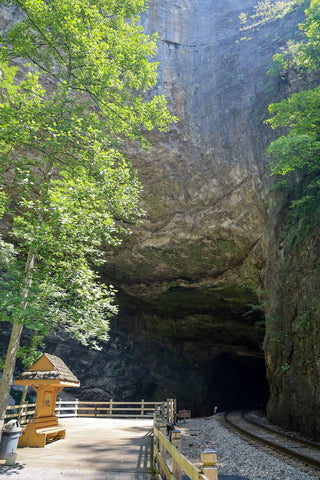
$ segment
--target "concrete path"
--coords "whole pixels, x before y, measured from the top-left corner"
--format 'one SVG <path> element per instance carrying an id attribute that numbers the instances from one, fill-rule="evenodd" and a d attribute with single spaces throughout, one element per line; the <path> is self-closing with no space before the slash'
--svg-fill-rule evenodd
<path id="1" fill-rule="evenodd" d="M 109 419 L 87 418 L 69 418 L 60 420 L 60 424 L 66 426 L 66 438 L 47 445 L 43 448 L 18 448 L 17 463 L 12 467 L 0 465 L 0 479 L 27 480 L 151 480 L 151 469 L 152 464 L 151 453 L 151 443 L 152 419 Z"/>

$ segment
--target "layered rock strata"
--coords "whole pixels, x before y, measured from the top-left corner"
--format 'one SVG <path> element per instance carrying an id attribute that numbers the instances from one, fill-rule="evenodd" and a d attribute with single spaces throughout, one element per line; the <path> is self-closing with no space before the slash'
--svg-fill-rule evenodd
<path id="1" fill-rule="evenodd" d="M 152 374 L 146 369 L 144 378 L 161 391 L 175 394 L 188 404 L 206 414 L 215 403 L 227 408 L 246 404 L 251 394 L 254 404 L 263 403 L 267 397 L 261 346 L 262 332 L 257 333 L 255 325 L 260 315 L 245 316 L 249 309 L 257 310 L 257 289 L 263 289 L 269 238 L 270 178 L 264 152 L 273 135 L 264 122 L 267 116 L 267 105 L 279 96 L 282 85 L 273 85 L 273 91 L 268 91 L 266 74 L 273 56 L 293 33 L 302 17 L 298 11 L 279 20 L 262 23 L 254 28 L 241 30 L 239 15 L 254 13 L 255 1 L 231 2 L 182 1 L 152 1 L 143 21 L 148 32 L 159 31 L 158 58 L 160 62 L 158 91 L 166 94 L 172 112 L 180 118 L 167 134 L 151 136 L 152 149 L 146 153 L 132 147 L 129 151 L 144 187 L 142 202 L 146 215 L 141 224 L 117 252 L 110 252 L 103 273 L 104 280 L 114 283 L 119 290 L 120 314 L 112 329 L 120 334 L 122 329 L 134 342 L 135 358 L 147 359 L 154 365 Z M 148 338 L 148 345 L 141 339 Z"/>

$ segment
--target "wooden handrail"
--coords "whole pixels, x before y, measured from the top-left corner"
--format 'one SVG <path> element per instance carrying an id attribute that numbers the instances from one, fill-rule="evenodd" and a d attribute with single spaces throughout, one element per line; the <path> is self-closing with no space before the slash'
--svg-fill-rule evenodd
<path id="1" fill-rule="evenodd" d="M 150 415 L 154 414 L 155 409 L 161 406 L 163 402 L 147 402 L 143 400 L 139 402 L 135 401 L 121 401 L 117 402 L 110 398 L 110 401 L 103 401 L 99 402 L 89 401 L 68 401 L 58 400 L 56 406 L 56 412 L 58 416 L 69 416 L 66 412 L 70 412 L 70 416 L 85 416 L 92 417 L 90 416 L 109 417 L 111 416 L 126 417 L 150 418 Z"/>
<path id="2" fill-rule="evenodd" d="M 6 412 L 5 420 L 14 419 L 18 420 L 20 424 L 24 424 L 28 422 L 29 418 L 35 413 L 35 408 L 36 404 L 34 403 L 28 404 L 30 403 L 25 403 L 18 405 L 14 405 L 6 407 Z M 11 411 L 13 413 L 8 413 Z"/>
<path id="3" fill-rule="evenodd" d="M 169 480 L 177 480 L 181 479 L 182 471 L 192 480 L 218 480 L 218 473 L 216 465 L 216 452 L 211 449 L 204 450 L 201 454 L 202 467 L 199 471 L 181 452 L 180 430 L 172 430 L 172 444 L 166 437 L 164 433 L 166 430 L 166 422 L 158 416 L 155 416 L 154 433 L 154 468 L 157 473 L 157 478 L 160 480 L 165 477 Z M 168 454 L 171 460 L 172 469 L 170 468 L 166 459 Z"/>
<path id="4" fill-rule="evenodd" d="M 192 480 L 198 480 L 202 479 L 202 475 L 196 467 L 171 443 L 167 439 L 161 432 L 157 427 L 154 427 L 154 434 L 156 438 L 158 438 L 160 443 L 164 446 L 166 450 L 169 454 L 173 461 L 179 464 L 179 465 L 186 475 Z M 173 472 L 170 473 L 170 478 L 174 478 Z M 159 450 L 155 449 L 156 453 L 161 455 Z"/>
<path id="5" fill-rule="evenodd" d="M 129 402 L 121 401 L 117 402 L 112 399 L 109 401 L 93 402 L 95 401 L 80 401 L 77 399 L 72 401 L 57 400 L 56 405 L 56 415 L 59 417 L 75 417 L 79 416 L 86 417 L 108 417 L 112 416 L 117 417 L 124 417 L 149 418 L 153 415 L 155 410 L 166 404 L 165 402 L 137 401 Z M 30 417 L 34 414 L 35 403 L 31 404 L 25 403 L 26 404 L 8 406 L 7 409 L 6 419 L 17 419 L 22 424 L 27 422 Z"/>

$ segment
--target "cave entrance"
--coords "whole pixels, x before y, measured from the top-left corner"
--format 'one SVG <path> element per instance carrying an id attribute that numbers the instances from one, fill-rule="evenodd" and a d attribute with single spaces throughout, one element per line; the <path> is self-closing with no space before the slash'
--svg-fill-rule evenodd
<path id="1" fill-rule="evenodd" d="M 139 381 L 137 398 L 153 400 L 167 398 L 176 398 L 180 409 L 191 409 L 194 416 L 212 415 L 216 405 L 219 411 L 248 408 L 261 408 L 266 405 L 269 390 L 267 382 L 264 356 L 261 348 L 264 338 L 265 330 L 262 311 L 258 308 L 256 294 L 250 289 L 233 288 L 225 289 L 204 288 L 200 290 L 178 287 L 172 288 L 142 305 L 137 299 L 122 297 L 122 304 L 127 305 L 115 325 L 118 334 L 126 333 L 132 340 L 134 361 L 128 369 L 145 365 Z"/>
<path id="2" fill-rule="evenodd" d="M 208 396 L 218 408 L 218 411 L 222 411 L 248 408 L 252 409 L 259 408 L 264 408 L 268 399 L 269 388 L 266 378 L 264 356 L 260 356 L 236 355 L 228 353 L 223 353 L 218 358 L 213 366 L 214 373 L 208 389 Z"/>
<path id="3" fill-rule="evenodd" d="M 162 381 L 162 386 L 168 395 L 177 398 L 179 409 L 184 408 L 192 410 L 192 416 L 211 416 L 217 406 L 218 412 L 230 410 L 245 409 L 259 409 L 264 408 L 268 399 L 269 388 L 266 378 L 264 357 L 260 354 L 248 353 L 240 354 L 226 351 L 221 353 L 208 363 L 204 362 L 189 364 L 186 358 L 183 363 L 172 361 L 175 356 L 171 355 L 171 365 L 163 363 L 163 367 L 169 377 L 169 381 Z M 162 376 L 160 367 L 158 375 Z"/>

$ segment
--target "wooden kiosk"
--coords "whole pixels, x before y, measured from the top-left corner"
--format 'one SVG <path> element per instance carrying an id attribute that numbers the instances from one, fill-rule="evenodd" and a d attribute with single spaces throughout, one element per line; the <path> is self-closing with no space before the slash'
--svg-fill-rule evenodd
<path id="1" fill-rule="evenodd" d="M 25 372 L 15 380 L 15 384 L 31 386 L 37 391 L 37 397 L 34 417 L 30 419 L 18 443 L 18 447 L 44 447 L 46 443 L 56 439 L 65 438 L 66 429 L 58 424 L 58 418 L 55 414 L 55 409 L 57 394 L 65 387 L 79 387 L 80 383 L 65 364 L 59 357 L 45 353 Z"/>

